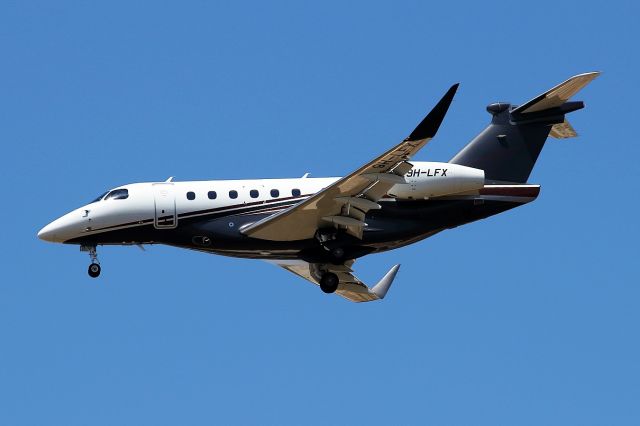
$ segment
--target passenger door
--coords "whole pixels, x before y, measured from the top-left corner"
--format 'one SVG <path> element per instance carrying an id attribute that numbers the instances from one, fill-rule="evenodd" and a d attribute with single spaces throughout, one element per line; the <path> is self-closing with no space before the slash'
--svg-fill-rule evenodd
<path id="1" fill-rule="evenodd" d="M 177 217 L 176 212 L 174 188 L 172 183 L 153 183 L 155 207 L 155 214 L 154 227 L 158 229 L 172 229 L 177 227 Z"/>

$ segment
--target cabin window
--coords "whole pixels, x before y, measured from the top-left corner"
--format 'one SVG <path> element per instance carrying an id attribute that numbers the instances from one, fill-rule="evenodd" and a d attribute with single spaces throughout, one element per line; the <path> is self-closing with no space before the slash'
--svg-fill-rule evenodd
<path id="1" fill-rule="evenodd" d="M 196 197 L 195 193 L 191 191 L 190 191 L 186 193 L 186 198 L 189 200 L 194 200 Z"/>
<path id="2" fill-rule="evenodd" d="M 208 194 L 208 198 L 212 200 L 217 198 L 217 193 L 214 191 L 209 191 Z"/>
<path id="3" fill-rule="evenodd" d="M 117 189 L 110 192 L 109 193 L 105 198 L 105 200 L 114 199 L 114 200 L 118 200 L 127 199 L 129 195 L 128 190 L 126 189 Z"/>
<path id="4" fill-rule="evenodd" d="M 236 199 L 238 196 L 238 192 L 234 190 L 230 190 L 232 191 L 229 191 L 229 197 L 232 199 Z"/>
<path id="5" fill-rule="evenodd" d="M 250 197 L 253 198 L 258 198 L 259 194 L 259 191 L 254 189 L 250 191 Z"/>
<path id="6" fill-rule="evenodd" d="M 279 190 L 277 189 L 272 189 L 270 192 L 271 197 L 273 198 L 277 198 L 279 195 Z"/>
<path id="7" fill-rule="evenodd" d="M 297 197 L 301 195 L 301 193 L 300 189 L 293 189 L 292 191 L 292 195 L 295 197 Z"/>

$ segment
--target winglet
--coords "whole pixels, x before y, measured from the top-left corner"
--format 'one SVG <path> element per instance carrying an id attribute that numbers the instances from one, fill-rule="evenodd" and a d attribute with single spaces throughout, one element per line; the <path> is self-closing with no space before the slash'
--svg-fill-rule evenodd
<path id="1" fill-rule="evenodd" d="M 414 130 L 404 141 L 414 141 L 432 138 L 434 137 L 442 122 L 446 114 L 458 88 L 459 83 L 452 85 L 442 98 Z"/>
<path id="2" fill-rule="evenodd" d="M 380 299 L 383 299 L 387 293 L 399 269 L 400 264 L 398 264 L 393 266 L 379 282 L 372 288 L 369 290 L 373 293 Z"/>

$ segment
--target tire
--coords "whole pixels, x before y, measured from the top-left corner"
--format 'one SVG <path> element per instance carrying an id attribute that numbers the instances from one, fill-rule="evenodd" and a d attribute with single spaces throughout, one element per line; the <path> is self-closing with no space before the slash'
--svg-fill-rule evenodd
<path id="1" fill-rule="evenodd" d="M 92 263 L 88 268 L 88 273 L 90 277 L 95 278 L 99 276 L 101 272 L 101 268 L 99 264 L 95 263 Z"/>
<path id="2" fill-rule="evenodd" d="M 320 287 L 323 292 L 329 294 L 333 293 L 337 290 L 339 283 L 339 279 L 337 275 L 330 272 L 326 272 L 322 277 L 320 281 Z"/>

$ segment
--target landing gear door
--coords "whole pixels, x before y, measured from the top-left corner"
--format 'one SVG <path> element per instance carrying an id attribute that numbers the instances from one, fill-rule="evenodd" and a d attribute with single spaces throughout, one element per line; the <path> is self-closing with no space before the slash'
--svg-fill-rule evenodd
<path id="1" fill-rule="evenodd" d="M 154 227 L 158 229 L 172 229 L 177 227 L 177 217 L 176 212 L 174 188 L 172 183 L 159 183 L 153 184 L 155 207 L 155 214 Z"/>

